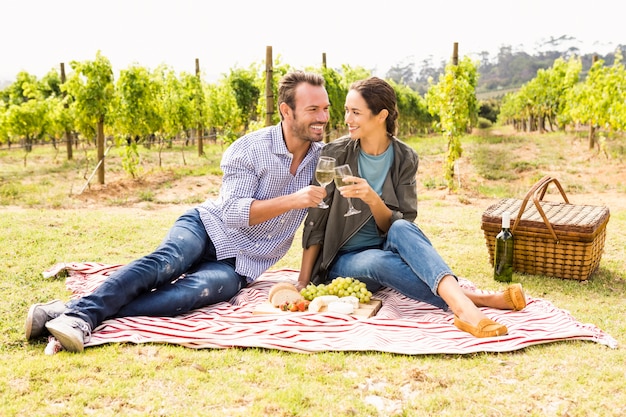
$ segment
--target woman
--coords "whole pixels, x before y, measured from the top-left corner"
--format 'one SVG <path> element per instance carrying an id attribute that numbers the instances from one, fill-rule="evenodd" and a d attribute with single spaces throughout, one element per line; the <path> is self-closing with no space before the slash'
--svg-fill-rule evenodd
<path id="1" fill-rule="evenodd" d="M 395 137 L 398 115 L 395 91 L 386 81 L 374 77 L 352 83 L 346 98 L 345 119 L 350 134 L 323 147 L 322 154 L 336 158 L 337 165 L 350 164 L 354 176 L 347 179 L 353 184 L 334 189 L 326 200 L 330 208 L 324 209 L 311 208 L 304 224 L 302 262 L 297 286 L 303 289 L 309 282 L 318 283 L 328 281 L 340 276 L 354 277 L 367 284 L 368 289 L 373 292 L 383 287 L 390 287 L 409 297 L 454 312 L 454 326 L 477 337 L 493 337 L 507 334 L 507 327 L 489 319 L 478 307 L 485 306 L 501 309 L 520 310 L 526 306 L 525 296 L 520 284 L 513 284 L 503 292 L 495 294 L 481 294 L 460 288 L 456 277 L 414 221 L 417 215 L 417 199 L 416 180 L 418 157 L 415 151 Z M 351 198 L 356 208 L 361 210 L 360 214 L 344 217 L 347 207 L 347 198 Z"/>

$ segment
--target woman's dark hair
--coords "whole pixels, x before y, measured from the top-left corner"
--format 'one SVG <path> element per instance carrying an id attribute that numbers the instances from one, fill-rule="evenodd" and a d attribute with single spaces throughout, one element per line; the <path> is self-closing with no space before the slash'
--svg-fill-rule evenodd
<path id="1" fill-rule="evenodd" d="M 284 102 L 293 110 L 295 110 L 295 92 L 297 87 L 302 83 L 307 83 L 316 86 L 325 86 L 325 81 L 322 75 L 316 73 L 312 73 L 300 71 L 295 71 L 286 74 L 282 77 L 279 83 L 278 96 L 278 104 Z M 281 120 L 283 119 L 283 115 L 279 111 Z"/>
<path id="2" fill-rule="evenodd" d="M 366 102 L 369 109 L 375 115 L 379 114 L 384 109 L 388 110 L 389 114 L 386 120 L 386 130 L 389 135 L 395 136 L 397 131 L 397 120 L 399 112 L 397 106 L 397 100 L 395 91 L 391 85 L 385 81 L 377 77 L 372 77 L 351 83 L 350 90 L 358 91 Z"/>

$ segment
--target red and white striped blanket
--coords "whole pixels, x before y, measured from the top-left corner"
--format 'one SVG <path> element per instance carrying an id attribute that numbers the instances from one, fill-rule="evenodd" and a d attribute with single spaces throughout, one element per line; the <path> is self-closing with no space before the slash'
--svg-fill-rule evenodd
<path id="1" fill-rule="evenodd" d="M 453 324 L 453 314 L 429 305 L 406 298 L 394 290 L 386 289 L 376 293 L 375 297 L 382 300 L 382 307 L 375 317 L 365 319 L 334 313 L 284 313 L 263 315 L 253 314 L 255 305 L 266 302 L 270 287 L 278 281 L 296 282 L 297 271 L 284 269 L 267 272 L 252 285 L 244 289 L 229 301 L 202 308 L 177 317 L 132 317 L 107 320 L 93 331 L 85 347 L 117 342 L 177 344 L 192 348 L 256 347 L 302 353 L 329 351 L 376 351 L 410 355 L 425 354 L 467 354 L 477 352 L 505 352 L 518 350 L 532 345 L 570 340 L 583 340 L 596 342 L 612 348 L 617 348 L 617 341 L 594 325 L 580 323 L 566 311 L 558 308 L 548 301 L 527 296 L 528 305 L 523 311 L 504 311 L 483 307 L 485 315 L 509 327 L 509 334 L 503 337 L 479 339 L 457 329 Z M 66 284 L 76 298 L 90 293 L 112 272 L 121 266 L 96 263 L 66 263 L 56 265 L 43 273 L 45 277 L 59 276 L 62 271 L 67 272 Z M 462 278 L 459 284 L 475 289 L 474 284 Z M 51 340 L 49 348 L 55 341 Z"/>

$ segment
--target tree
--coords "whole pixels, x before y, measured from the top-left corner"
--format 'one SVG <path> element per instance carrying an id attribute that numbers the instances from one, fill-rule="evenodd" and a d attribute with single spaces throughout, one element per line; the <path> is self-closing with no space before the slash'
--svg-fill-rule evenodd
<path id="1" fill-rule="evenodd" d="M 11 144 L 8 123 L 8 106 L 3 99 L 0 99 L 0 145 L 7 143 L 10 149 Z"/>
<path id="2" fill-rule="evenodd" d="M 44 98 L 53 97 L 57 97 L 61 98 L 62 96 L 61 86 L 62 82 L 59 74 L 54 68 L 45 74 L 39 82 L 39 88 Z"/>
<path id="3" fill-rule="evenodd" d="M 414 63 L 408 63 L 403 66 L 397 65 L 390 68 L 386 73 L 385 78 L 393 81 L 398 84 L 410 85 L 414 83 L 415 76 L 414 67 Z"/>
<path id="4" fill-rule="evenodd" d="M 114 79 L 112 67 L 109 61 L 98 51 L 95 61 L 88 61 L 78 62 L 73 60 L 70 64 L 74 72 L 63 87 L 73 98 L 72 106 L 77 116 L 77 121 L 86 137 L 93 132 L 95 127 L 98 164 L 97 172 L 99 184 L 104 184 L 105 177 L 104 148 L 104 128 L 114 95 Z"/>
<path id="5" fill-rule="evenodd" d="M 390 83 L 394 89 L 397 99 L 398 110 L 400 115 L 398 128 L 400 136 L 412 135 L 418 132 L 427 130 L 433 120 L 428 111 L 424 98 L 404 84 L 400 84 L 390 81 Z"/>
<path id="6" fill-rule="evenodd" d="M 161 123 L 156 133 L 160 139 L 159 150 L 160 152 L 166 140 L 171 144 L 171 139 L 186 135 L 186 128 L 192 124 L 192 104 L 190 99 L 186 95 L 180 80 L 172 69 L 164 65 L 157 68 L 153 73 L 153 77 L 155 81 L 160 87 L 158 90 L 157 109 Z M 181 149 L 183 152 L 183 163 L 185 163 L 184 152 L 185 147 L 183 142 Z M 159 167 L 162 163 L 159 155 Z"/>
<path id="7" fill-rule="evenodd" d="M 15 138 L 19 140 L 23 140 L 25 153 L 24 162 L 26 166 L 26 158 L 31 151 L 34 142 L 43 139 L 48 132 L 50 122 L 48 114 L 48 110 L 52 105 L 53 97 L 48 99 L 44 98 L 41 86 L 36 77 L 31 75 L 26 72 L 20 72 L 15 83 L 8 88 L 8 106 L 5 107 L 4 120 L 5 127 L 2 129 L 8 138 Z"/>
<path id="8" fill-rule="evenodd" d="M 9 105 L 16 104 L 18 105 L 35 98 L 35 92 L 39 90 L 36 76 L 32 75 L 25 71 L 22 71 L 17 74 L 16 81 L 3 90 L 3 100 Z"/>
<path id="9" fill-rule="evenodd" d="M 347 91 L 347 90 L 353 82 L 370 77 L 371 75 L 371 71 L 362 67 L 358 66 L 354 68 L 348 65 L 344 64 L 341 67 L 341 72 L 343 75 L 343 85 Z M 344 103 L 341 103 L 342 108 Z"/>
<path id="10" fill-rule="evenodd" d="M 538 130 L 543 133 L 546 129 L 546 120 L 552 131 L 555 123 L 563 125 L 568 119 L 563 111 L 565 106 L 567 92 L 578 82 L 581 65 L 580 59 L 572 57 L 567 61 L 558 57 L 551 68 L 539 69 L 535 78 L 524 84 L 516 94 L 520 98 L 514 102 L 518 107 L 510 108 L 512 102 L 508 97 L 509 103 L 505 109 L 509 117 L 515 117 L 528 132 Z"/>
<path id="11" fill-rule="evenodd" d="M 335 132 L 345 127 L 344 114 L 345 116 L 344 105 L 348 87 L 339 73 L 335 70 L 331 68 L 323 68 L 322 72 L 325 82 L 326 89 L 328 93 L 330 103 L 328 127 L 331 131 Z M 327 142 L 331 139 L 327 137 L 325 140 Z"/>
<path id="12" fill-rule="evenodd" d="M 71 132 L 73 128 L 73 118 L 72 113 L 68 107 L 67 102 L 64 98 L 55 96 L 48 97 L 49 105 L 47 110 L 49 120 L 48 133 L 56 144 L 57 139 L 63 138 L 65 135 L 66 145 L 66 153 L 68 161 L 72 159 L 72 137 Z"/>
<path id="13" fill-rule="evenodd" d="M 249 122 L 248 115 L 244 115 L 237 102 L 236 96 L 233 91 L 233 85 L 230 78 L 226 77 L 219 80 L 217 84 L 205 86 L 207 100 L 206 101 L 206 107 L 210 125 L 215 128 L 216 134 L 225 143 L 230 144 L 237 138 L 244 127 L 244 121 Z"/>
<path id="14" fill-rule="evenodd" d="M 601 127 L 613 130 L 626 130 L 626 107 L 624 103 L 626 99 L 626 72 L 623 65 L 621 52 L 617 51 L 614 65 L 606 67 L 603 60 L 599 60 L 593 64 L 584 82 L 577 84 L 568 97 L 567 111 L 573 121 L 592 126 L 589 132 L 595 132 L 595 128 Z M 589 150 L 593 149 L 595 145 L 595 136 L 590 133 L 589 138 Z"/>
<path id="15" fill-rule="evenodd" d="M 426 95 L 427 106 L 432 115 L 437 115 L 439 119 L 438 126 L 448 141 L 446 162 L 444 166 L 444 172 L 449 188 L 454 188 L 454 170 L 457 159 L 461 157 L 462 151 L 460 139 L 477 120 L 477 100 L 475 94 L 475 90 L 477 82 L 477 66 L 469 57 L 465 57 L 456 65 L 451 63 L 446 66 L 444 74 L 440 76 L 437 85 L 430 81 L 431 86 Z"/>
<path id="16" fill-rule="evenodd" d="M 35 140 L 41 139 L 45 136 L 49 124 L 48 113 L 48 108 L 51 102 L 47 100 L 32 99 L 18 105 L 14 104 L 10 105 L 6 116 L 6 120 L 10 135 L 24 139 L 24 148 L 26 152 L 24 159 L 24 165 L 26 165 L 26 157 L 31 150 Z"/>
<path id="17" fill-rule="evenodd" d="M 205 106 L 205 97 L 202 82 L 198 75 L 193 75 L 189 73 L 183 72 L 180 77 L 181 81 L 181 85 L 184 91 L 185 96 L 189 99 L 190 103 L 189 110 L 189 117 L 192 124 L 187 126 L 187 128 L 191 128 L 196 130 L 196 137 L 198 141 L 198 155 L 202 156 L 204 152 L 202 145 L 202 134 L 201 127 L 205 125 L 205 121 L 206 115 L 202 113 Z"/>
<path id="18" fill-rule="evenodd" d="M 116 83 L 114 112 L 115 130 L 120 138 L 126 143 L 124 160 L 123 165 L 125 170 L 135 177 L 137 173 L 137 168 L 139 155 L 137 149 L 138 143 L 143 141 L 147 146 L 151 146 L 148 141 L 150 137 L 158 131 L 162 122 L 159 112 L 158 100 L 161 86 L 153 76 L 144 67 L 132 66 L 125 70 L 121 71 L 120 76 Z"/>
<path id="19" fill-rule="evenodd" d="M 252 66 L 248 69 L 232 69 L 227 77 L 228 84 L 235 98 L 236 104 L 238 108 L 241 119 L 238 125 L 241 125 L 243 135 L 247 132 L 251 122 L 258 120 L 256 110 L 261 94 L 261 90 L 258 85 L 258 68 Z"/>

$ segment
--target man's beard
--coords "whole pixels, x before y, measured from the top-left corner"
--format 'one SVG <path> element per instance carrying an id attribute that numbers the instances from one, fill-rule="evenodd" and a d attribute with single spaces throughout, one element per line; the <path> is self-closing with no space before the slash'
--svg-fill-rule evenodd
<path id="1" fill-rule="evenodd" d="M 293 121 L 293 125 L 292 132 L 295 136 L 304 141 L 313 142 L 318 142 L 324 140 L 324 130 L 322 127 L 321 133 L 318 135 L 312 134 L 309 129 L 311 125 L 315 124 L 323 127 L 325 125 L 317 123 L 306 124 L 299 123 L 294 115 Z"/>

